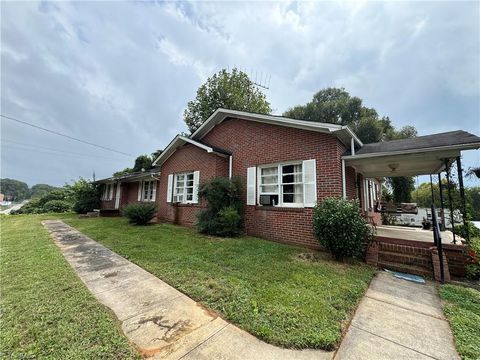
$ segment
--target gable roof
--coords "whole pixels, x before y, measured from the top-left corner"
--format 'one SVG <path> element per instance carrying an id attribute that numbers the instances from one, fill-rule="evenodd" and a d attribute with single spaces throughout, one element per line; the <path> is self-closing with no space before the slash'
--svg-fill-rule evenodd
<path id="1" fill-rule="evenodd" d="M 177 135 L 167 146 L 159 157 L 153 162 L 152 166 L 159 166 L 163 164 L 178 148 L 188 143 L 198 147 L 208 152 L 209 153 L 213 153 L 222 156 L 230 156 L 231 152 L 225 150 L 187 137 L 181 135 Z"/>
<path id="2" fill-rule="evenodd" d="M 416 138 L 402 139 L 366 144 L 362 147 L 352 156 L 350 152 L 346 152 L 345 156 L 356 157 L 373 157 L 388 154 L 416 152 L 423 150 L 426 151 L 432 151 L 442 149 L 455 149 L 462 150 L 475 149 L 480 147 L 480 137 L 462 130 L 453 131 L 417 137 Z"/>
<path id="3" fill-rule="evenodd" d="M 359 148 L 364 145 L 359 138 L 351 131 L 349 127 L 335 124 L 317 122 L 293 119 L 285 117 L 279 116 L 260 114 L 228 109 L 219 108 L 189 137 L 196 140 L 200 140 L 217 125 L 229 118 L 236 118 L 281 126 L 297 128 L 306 130 L 333 134 L 348 147 L 350 146 L 352 138 Z"/>

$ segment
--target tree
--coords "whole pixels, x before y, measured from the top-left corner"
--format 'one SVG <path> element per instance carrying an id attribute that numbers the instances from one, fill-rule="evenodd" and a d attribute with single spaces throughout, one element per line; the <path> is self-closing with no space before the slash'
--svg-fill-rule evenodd
<path id="1" fill-rule="evenodd" d="M 53 190 L 57 189 L 56 187 L 45 184 L 36 184 L 30 188 L 30 197 L 33 198 L 37 197 L 41 197 L 47 194 Z"/>
<path id="2" fill-rule="evenodd" d="M 480 221 L 480 186 L 475 186 L 477 187 L 465 188 L 467 204 L 469 204 L 470 208 L 470 215 L 472 220 L 476 221 Z"/>
<path id="3" fill-rule="evenodd" d="M 13 179 L 5 178 L 0 180 L 0 192 L 5 195 L 5 200 L 16 201 L 21 201 L 29 197 L 29 189 L 27 184 L 23 182 Z"/>
<path id="4" fill-rule="evenodd" d="M 157 154 L 162 154 L 160 153 L 164 150 L 156 150 L 151 156 L 145 155 L 141 155 L 136 158 L 134 164 L 133 168 L 126 168 L 120 171 L 113 173 L 113 176 L 117 177 L 118 176 L 126 175 L 132 173 L 141 171 L 142 169 L 147 170 L 152 169 L 153 167 L 153 161 L 159 156 L 154 156 Z"/>
<path id="5" fill-rule="evenodd" d="M 196 98 L 188 103 L 184 115 L 184 120 L 188 127 L 191 133 L 197 130 L 212 113 L 219 108 L 227 108 L 233 110 L 245 111 L 263 114 L 269 114 L 271 111 L 270 103 L 266 100 L 266 96 L 260 91 L 244 72 L 235 68 L 230 72 L 224 69 L 215 74 L 206 81 L 197 91 Z"/>
<path id="6" fill-rule="evenodd" d="M 83 178 L 80 178 L 71 185 L 65 184 L 65 190 L 68 194 L 67 197 L 73 205 L 73 210 L 78 213 L 85 213 L 100 208 L 100 190 L 98 186 L 87 180 Z"/>
<path id="7" fill-rule="evenodd" d="M 312 101 L 304 105 L 298 105 L 286 111 L 283 115 L 287 117 L 304 120 L 328 123 L 333 123 L 341 125 L 356 124 L 360 119 L 360 115 L 362 107 L 362 100 L 357 97 L 353 97 L 343 88 L 327 88 L 319 91 L 313 96 Z"/>

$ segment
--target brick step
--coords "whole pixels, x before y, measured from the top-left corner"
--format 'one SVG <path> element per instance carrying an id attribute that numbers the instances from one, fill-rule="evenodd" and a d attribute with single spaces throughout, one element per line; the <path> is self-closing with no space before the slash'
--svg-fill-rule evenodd
<path id="1" fill-rule="evenodd" d="M 384 261 L 392 263 L 397 263 L 409 265 L 421 266 L 430 269 L 432 265 L 431 259 L 431 255 L 417 254 L 411 254 L 399 253 L 384 251 L 378 251 L 378 257 L 379 261 Z"/>
<path id="2" fill-rule="evenodd" d="M 396 244 L 389 243 L 379 242 L 379 251 L 388 252 L 417 255 L 430 256 L 431 252 L 428 248 L 416 247 L 404 245 Z"/>
<path id="3" fill-rule="evenodd" d="M 431 278 L 433 275 L 433 271 L 424 267 L 411 265 L 401 264 L 397 263 L 393 263 L 385 261 L 380 261 L 380 259 L 377 265 L 380 268 L 406 273 L 427 277 Z"/>

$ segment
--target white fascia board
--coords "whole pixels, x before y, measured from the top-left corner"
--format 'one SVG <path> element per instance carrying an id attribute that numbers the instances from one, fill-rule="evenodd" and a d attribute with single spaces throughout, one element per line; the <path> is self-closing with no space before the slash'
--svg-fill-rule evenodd
<path id="1" fill-rule="evenodd" d="M 213 153 L 222 156 L 226 157 L 228 155 L 216 151 L 211 147 L 204 144 L 198 142 L 190 138 L 181 135 L 177 135 L 170 143 L 165 149 L 162 153 L 152 164 L 153 166 L 160 165 L 168 159 L 176 150 L 179 146 L 183 146 L 184 144 L 189 143 L 202 149 L 209 153 Z"/>
<path id="2" fill-rule="evenodd" d="M 255 114 L 241 111 L 218 108 L 190 137 L 192 139 L 201 139 L 216 125 L 220 123 L 228 117 L 235 117 L 246 120 L 283 126 L 298 128 L 307 130 L 327 133 L 331 133 L 342 129 L 343 127 L 339 125 L 300 120 L 276 116 L 269 115 Z"/>
<path id="3" fill-rule="evenodd" d="M 480 148 L 480 143 L 473 143 L 469 144 L 462 144 L 445 146 L 426 148 L 422 148 L 416 149 L 386 152 L 363 154 L 350 155 L 342 156 L 342 159 L 347 160 L 353 160 L 365 158 L 372 158 L 386 156 L 404 155 L 420 153 L 432 152 L 446 150 L 465 150 L 476 149 Z"/>

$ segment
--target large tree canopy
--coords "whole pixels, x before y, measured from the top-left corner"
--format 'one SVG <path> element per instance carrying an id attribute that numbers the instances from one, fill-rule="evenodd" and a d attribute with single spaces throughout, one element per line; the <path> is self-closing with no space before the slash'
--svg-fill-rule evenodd
<path id="1" fill-rule="evenodd" d="M 29 198 L 29 189 L 27 184 L 23 182 L 17 180 L 5 178 L 0 180 L 0 192 L 5 195 L 6 200 L 16 201 L 20 201 Z"/>
<path id="2" fill-rule="evenodd" d="M 265 114 L 269 114 L 271 111 L 270 105 L 265 96 L 249 78 L 247 74 L 235 68 L 230 72 L 224 69 L 210 77 L 197 91 L 196 98 L 188 103 L 187 108 L 184 112 L 184 119 L 191 133 L 198 129 L 209 116 L 218 108 L 226 108 L 236 110 Z"/>
<path id="3" fill-rule="evenodd" d="M 120 176 L 132 173 L 141 171 L 142 169 L 147 170 L 149 170 L 153 168 L 153 163 L 157 158 L 164 151 L 159 149 L 154 152 L 149 156 L 150 155 L 142 155 L 138 156 L 135 160 L 134 165 L 132 168 L 126 168 L 120 171 L 114 173 L 113 176 Z"/>
<path id="4" fill-rule="evenodd" d="M 348 125 L 357 135 L 363 143 L 370 143 L 396 139 L 408 138 L 417 136 L 417 130 L 412 126 L 406 126 L 398 130 L 393 127 L 389 118 L 385 116 L 380 117 L 375 109 L 363 106 L 363 101 L 358 97 L 352 96 L 343 88 L 327 88 L 319 91 L 314 95 L 312 100 L 304 105 L 298 105 L 286 111 L 283 115 L 292 118 L 318 122 L 333 123 L 340 125 Z M 387 178 L 387 184 L 392 190 L 393 199 L 398 202 L 407 202 L 411 201 L 411 193 L 414 189 L 414 182 L 412 178 L 408 177 Z"/>

